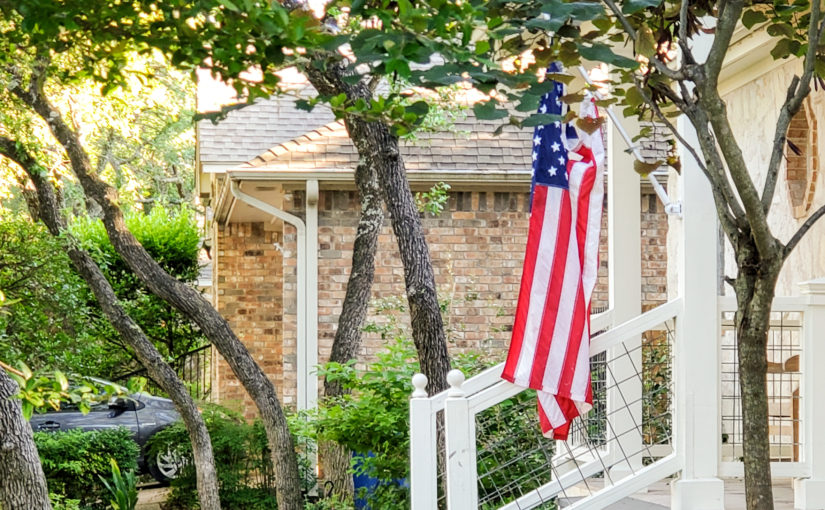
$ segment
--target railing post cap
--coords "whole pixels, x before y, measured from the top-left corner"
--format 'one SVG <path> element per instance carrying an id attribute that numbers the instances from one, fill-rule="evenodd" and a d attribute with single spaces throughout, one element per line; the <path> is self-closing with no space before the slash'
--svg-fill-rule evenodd
<path id="1" fill-rule="evenodd" d="M 426 398 L 428 395 L 426 389 L 428 383 L 428 379 L 425 374 L 420 373 L 416 373 L 412 378 L 412 383 L 415 389 L 412 394 L 412 398 Z"/>
<path id="2" fill-rule="evenodd" d="M 823 278 L 818 278 L 799 283 L 800 288 L 802 293 L 808 295 L 825 295 L 825 277 L 821 277 Z"/>
<path id="3" fill-rule="evenodd" d="M 447 375 L 447 381 L 450 386 L 448 394 L 449 397 L 459 397 L 464 396 L 464 392 L 462 386 L 465 380 L 465 375 L 458 369 L 454 369 L 449 371 Z"/>

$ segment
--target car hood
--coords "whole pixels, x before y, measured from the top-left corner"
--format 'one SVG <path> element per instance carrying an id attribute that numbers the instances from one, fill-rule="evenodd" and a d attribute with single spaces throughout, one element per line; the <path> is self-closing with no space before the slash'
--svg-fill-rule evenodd
<path id="1" fill-rule="evenodd" d="M 170 399 L 151 395 L 147 393 L 132 394 L 132 398 L 140 402 L 149 408 L 160 410 L 175 411 L 174 403 Z"/>

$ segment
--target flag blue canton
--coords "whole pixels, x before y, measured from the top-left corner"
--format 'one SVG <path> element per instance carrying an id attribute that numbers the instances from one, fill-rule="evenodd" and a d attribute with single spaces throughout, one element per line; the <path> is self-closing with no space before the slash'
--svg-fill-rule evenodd
<path id="1" fill-rule="evenodd" d="M 572 125 L 563 124 L 560 120 L 552 123 L 535 127 L 532 143 L 533 148 L 532 152 L 533 186 L 537 184 L 564 188 L 568 187 L 566 168 L 568 160 L 567 149 L 564 139 L 575 140 L 577 136 L 575 129 Z M 569 108 L 560 100 L 564 94 L 564 87 L 562 83 L 553 80 L 553 87 L 541 99 L 538 113 L 560 115 L 566 114 Z M 557 63 L 552 63 L 548 69 L 548 73 L 556 73 L 561 72 L 561 66 Z"/>

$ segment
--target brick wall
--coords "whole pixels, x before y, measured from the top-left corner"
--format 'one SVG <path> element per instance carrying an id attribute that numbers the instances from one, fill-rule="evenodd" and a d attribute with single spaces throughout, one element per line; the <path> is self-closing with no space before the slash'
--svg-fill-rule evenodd
<path id="1" fill-rule="evenodd" d="M 283 258 L 276 244 L 281 242 L 282 233 L 272 229 L 271 223 L 243 223 L 216 227 L 214 233 L 215 245 L 212 252 L 215 269 L 213 273 L 213 303 L 221 314 L 227 319 L 236 334 L 249 350 L 253 357 L 280 391 L 284 387 L 283 375 L 282 346 L 283 288 L 281 274 Z M 213 348 L 213 397 L 225 405 L 244 410 L 248 416 L 253 416 L 251 401 L 226 363 Z"/>
<path id="2" fill-rule="evenodd" d="M 510 337 L 515 304 L 518 293 L 528 222 L 528 194 L 519 192 L 452 191 L 445 211 L 438 217 L 423 216 L 422 221 L 429 245 L 440 297 L 449 307 L 447 325 L 450 350 L 454 353 L 475 350 L 500 359 L 505 355 Z M 216 264 L 218 309 L 229 318 L 242 340 L 251 346 L 256 360 L 265 354 L 276 358 L 266 360 L 267 372 L 272 374 L 286 406 L 294 406 L 296 401 L 296 320 L 295 297 L 296 285 L 295 230 L 287 224 L 283 228 L 283 255 L 271 245 L 278 241 L 276 232 L 264 232 L 257 226 L 258 236 L 252 235 L 253 227 L 247 224 L 219 231 Z M 355 230 L 360 208 L 355 191 L 321 191 L 319 201 L 319 258 L 318 265 L 319 359 L 322 363 L 328 359 L 349 274 Z M 642 288 L 645 310 L 666 300 L 666 239 L 667 220 L 654 194 L 642 196 Z M 403 269 L 388 218 L 380 235 L 372 299 L 403 297 Z M 598 283 L 593 295 L 593 310 L 607 307 L 607 223 L 604 215 Z M 254 294 L 251 300 L 241 301 L 234 291 L 254 288 L 250 267 L 261 272 L 274 294 Z M 369 359 L 386 344 L 379 333 L 365 333 L 360 359 Z M 225 371 L 220 374 L 219 399 L 236 398 L 241 390 Z M 406 325 L 406 314 L 382 311 L 367 320 L 382 325 L 397 316 L 402 328 Z M 291 213 L 303 217 L 303 191 L 291 191 Z M 257 314 L 266 316 L 265 327 L 248 324 L 253 305 L 263 307 Z M 255 303 L 255 297 L 275 300 Z M 273 333 L 259 336 L 261 327 Z M 281 289 L 278 271 L 284 271 Z M 283 303 L 283 330 L 279 316 Z M 251 251 L 257 255 L 241 255 Z"/>

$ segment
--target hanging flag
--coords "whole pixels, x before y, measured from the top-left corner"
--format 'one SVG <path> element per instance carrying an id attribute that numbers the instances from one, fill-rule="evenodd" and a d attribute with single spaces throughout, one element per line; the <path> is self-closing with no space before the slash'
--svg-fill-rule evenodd
<path id="1" fill-rule="evenodd" d="M 544 436 L 566 440 L 572 419 L 592 409 L 589 357 L 590 331 L 590 299 L 597 276 L 599 238 L 603 199 L 604 146 L 600 127 L 592 133 L 582 132 L 577 141 L 573 127 L 557 122 L 535 128 L 533 140 L 533 182 L 532 205 L 524 266 L 510 348 L 502 377 L 515 384 L 537 390 L 540 422 Z M 541 99 L 539 113 L 563 114 L 567 106 L 561 101 L 564 86 L 556 81 L 551 90 Z M 582 104 L 581 116 L 596 119 L 598 114 L 592 98 Z M 560 72 L 560 67 L 554 63 L 548 72 Z"/>

